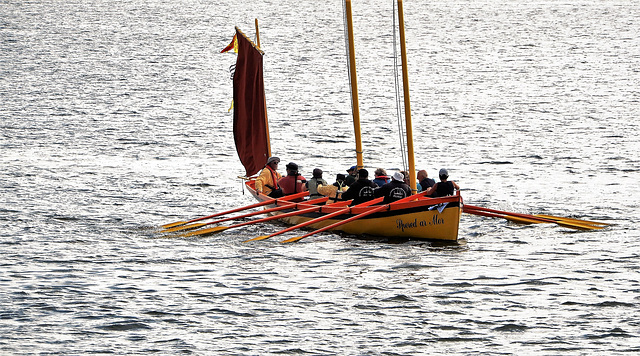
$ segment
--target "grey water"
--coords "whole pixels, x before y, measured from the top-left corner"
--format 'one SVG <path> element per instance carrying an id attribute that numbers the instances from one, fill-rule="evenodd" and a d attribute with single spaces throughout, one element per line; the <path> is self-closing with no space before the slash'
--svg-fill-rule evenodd
<path id="1" fill-rule="evenodd" d="M 230 68 L 235 62 L 234 54 L 218 52 L 230 42 L 236 25 L 254 39 L 254 18 L 259 21 L 272 149 L 284 162 L 297 161 L 304 176 L 319 166 L 329 181 L 356 162 L 344 40 L 341 1 L 282 1 L 13 1 L 0 1 L 0 354 L 154 354 L 237 355 L 296 354 L 306 355 L 559 354 L 634 354 L 640 352 L 640 261 L 639 220 L 640 6 L 634 1 L 404 1 L 416 167 L 435 177 L 439 168 L 447 168 L 469 204 L 527 214 L 541 213 L 611 223 L 600 231 L 577 231 L 550 224 L 520 225 L 503 220 L 463 214 L 458 245 L 445 245 L 422 241 L 385 241 L 322 233 L 293 244 L 280 244 L 289 234 L 248 244 L 241 241 L 280 230 L 283 224 L 256 224 L 201 238 L 163 238 L 156 230 L 162 224 L 206 215 L 253 203 L 237 176 L 245 174 L 233 147 Z M 353 7 L 364 158 L 366 168 L 383 167 L 392 172 L 403 167 L 396 103 L 392 1 L 355 0 Z"/>

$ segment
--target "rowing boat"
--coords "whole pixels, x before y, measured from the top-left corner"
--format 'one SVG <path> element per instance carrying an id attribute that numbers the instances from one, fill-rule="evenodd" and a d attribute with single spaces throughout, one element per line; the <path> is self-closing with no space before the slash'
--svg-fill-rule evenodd
<path id="1" fill-rule="evenodd" d="M 263 51 L 259 47 L 259 33 L 256 20 L 256 44 L 237 27 L 233 42 L 226 49 L 234 48 L 238 56 L 233 74 L 234 92 L 234 137 L 239 159 L 246 169 L 245 186 L 254 198 L 261 202 L 273 201 L 266 208 L 272 208 L 281 204 L 289 204 L 290 208 L 271 213 L 284 215 L 282 222 L 293 225 L 304 225 L 310 228 L 319 229 L 335 225 L 331 230 L 353 235 L 360 235 L 454 241 L 458 240 L 458 233 L 463 204 L 459 192 L 452 196 L 436 198 L 431 198 L 420 195 L 398 202 L 387 204 L 384 208 L 375 204 L 364 204 L 346 209 L 348 202 L 326 205 L 318 205 L 318 209 L 297 214 L 291 212 L 309 210 L 309 205 L 280 202 L 263 194 L 257 193 L 255 189 L 255 177 L 247 178 L 253 176 L 263 167 L 271 155 L 270 148 L 266 101 L 262 70 Z M 357 169 L 363 168 L 362 147 L 360 135 L 360 124 L 351 12 L 351 0 L 345 0 L 345 15 L 348 43 L 349 68 L 356 153 Z M 406 152 L 408 159 L 407 170 L 410 174 L 410 185 L 416 193 L 416 178 L 413 154 L 413 144 L 408 82 L 406 64 L 406 49 L 404 43 L 404 30 L 402 10 L 402 1 L 398 0 L 398 16 L 402 62 L 404 107 L 406 131 Z"/>
<path id="2" fill-rule="evenodd" d="M 351 235 L 417 239 L 457 241 L 459 225 L 462 209 L 462 199 L 460 195 L 439 198 L 417 197 L 415 201 L 392 203 L 384 210 L 341 225 L 332 230 Z M 345 208 L 344 205 L 328 205 L 322 207 L 320 211 L 301 214 L 287 217 L 279 220 L 287 224 L 296 225 L 305 223 L 313 219 L 317 219 Z M 319 229 L 379 207 L 379 204 L 370 206 L 354 207 L 346 213 L 309 225 L 310 228 Z M 245 184 L 248 191 L 259 201 L 273 200 L 274 204 L 268 206 L 282 206 L 288 202 L 279 202 L 263 194 L 258 194 L 254 189 L 255 179 L 250 179 Z M 276 214 L 282 214 L 296 210 L 301 210 L 309 207 L 302 204 L 294 208 L 280 211 Z"/>

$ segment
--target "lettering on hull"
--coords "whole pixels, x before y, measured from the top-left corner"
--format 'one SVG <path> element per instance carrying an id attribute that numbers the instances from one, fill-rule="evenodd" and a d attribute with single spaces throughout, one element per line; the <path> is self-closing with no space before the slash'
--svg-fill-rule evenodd
<path id="1" fill-rule="evenodd" d="M 430 221 L 424 220 L 419 220 L 415 219 L 411 221 L 406 222 L 401 219 L 396 219 L 397 229 L 403 232 L 407 229 L 410 229 L 420 227 L 424 227 L 442 225 L 446 223 L 443 218 L 435 214 Z"/>

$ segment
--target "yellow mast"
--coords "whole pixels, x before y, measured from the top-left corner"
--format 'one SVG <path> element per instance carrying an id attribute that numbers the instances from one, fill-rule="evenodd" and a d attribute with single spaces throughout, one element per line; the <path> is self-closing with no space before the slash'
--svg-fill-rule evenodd
<path id="1" fill-rule="evenodd" d="M 345 0 L 348 31 L 349 55 L 349 61 L 351 89 L 354 130 L 356 145 L 357 169 L 363 168 L 363 156 L 361 136 L 358 95 L 356 69 L 355 53 L 352 17 L 351 0 Z"/>
<path id="2" fill-rule="evenodd" d="M 268 150 L 267 158 L 272 156 L 271 155 L 270 139 L 269 130 L 268 119 L 267 114 L 266 95 L 264 95 L 265 99 L 264 100 L 265 118 L 264 116 L 265 122 L 266 137 L 267 147 L 267 152 Z M 256 43 L 258 47 L 259 49 L 260 47 L 260 42 L 259 31 L 258 20 L 256 17 L 255 21 L 256 39 Z"/>
<path id="3" fill-rule="evenodd" d="M 416 175 L 415 169 L 414 154 L 410 103 L 409 90 L 407 57 L 405 40 L 403 11 L 402 0 L 397 0 L 398 8 L 400 38 L 402 65 L 404 100 L 405 116 L 407 141 L 408 159 L 410 179 L 410 186 L 414 194 L 417 190 Z"/>
<path id="4" fill-rule="evenodd" d="M 258 47 L 260 47 L 260 40 L 259 31 L 258 20 L 256 17 L 255 21 L 256 37 L 256 42 Z"/>

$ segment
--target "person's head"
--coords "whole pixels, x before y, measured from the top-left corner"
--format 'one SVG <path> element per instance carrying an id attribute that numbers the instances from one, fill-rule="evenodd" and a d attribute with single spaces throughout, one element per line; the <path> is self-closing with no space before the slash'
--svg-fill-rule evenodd
<path id="1" fill-rule="evenodd" d="M 357 175 L 358 175 L 358 179 L 367 179 L 369 174 L 367 170 L 363 168 L 363 169 L 358 170 Z"/>
<path id="2" fill-rule="evenodd" d="M 402 174 L 404 178 L 403 180 L 406 184 L 410 184 L 410 180 L 409 173 L 408 171 L 401 171 L 400 173 Z"/>
<path id="3" fill-rule="evenodd" d="M 439 170 L 439 177 L 441 181 L 445 181 L 447 180 L 449 175 L 447 170 L 443 168 Z"/>
<path id="4" fill-rule="evenodd" d="M 377 168 L 374 173 L 376 177 L 383 176 L 387 176 L 387 173 L 385 169 L 383 168 Z"/>
<path id="5" fill-rule="evenodd" d="M 418 181 L 422 181 L 423 179 L 428 178 L 428 175 L 426 170 L 419 170 L 417 174 L 417 179 Z"/>
<path id="6" fill-rule="evenodd" d="M 345 181 L 346 180 L 346 176 L 343 174 L 337 174 L 336 179 L 336 181 L 341 183 Z"/>
<path id="7" fill-rule="evenodd" d="M 321 169 L 317 168 L 316 167 L 313 171 L 313 177 L 316 178 L 322 178 L 323 172 Z"/>
<path id="8" fill-rule="evenodd" d="M 354 166 L 350 167 L 348 170 L 347 168 L 347 173 L 351 174 L 349 175 L 354 175 L 356 171 L 357 166 L 356 168 L 356 166 Z"/>
<path id="9" fill-rule="evenodd" d="M 280 160 L 279 158 L 274 156 L 275 157 L 272 157 L 268 158 L 266 165 L 270 166 L 273 170 L 277 169 L 278 163 L 279 165 Z"/>
<path id="10" fill-rule="evenodd" d="M 395 172 L 392 176 L 392 180 L 402 182 L 404 182 L 404 178 L 405 178 L 404 174 L 399 172 Z"/>
<path id="11" fill-rule="evenodd" d="M 290 175 L 296 175 L 298 172 L 298 166 L 296 163 L 292 162 L 291 162 L 286 165 L 287 174 Z"/>

